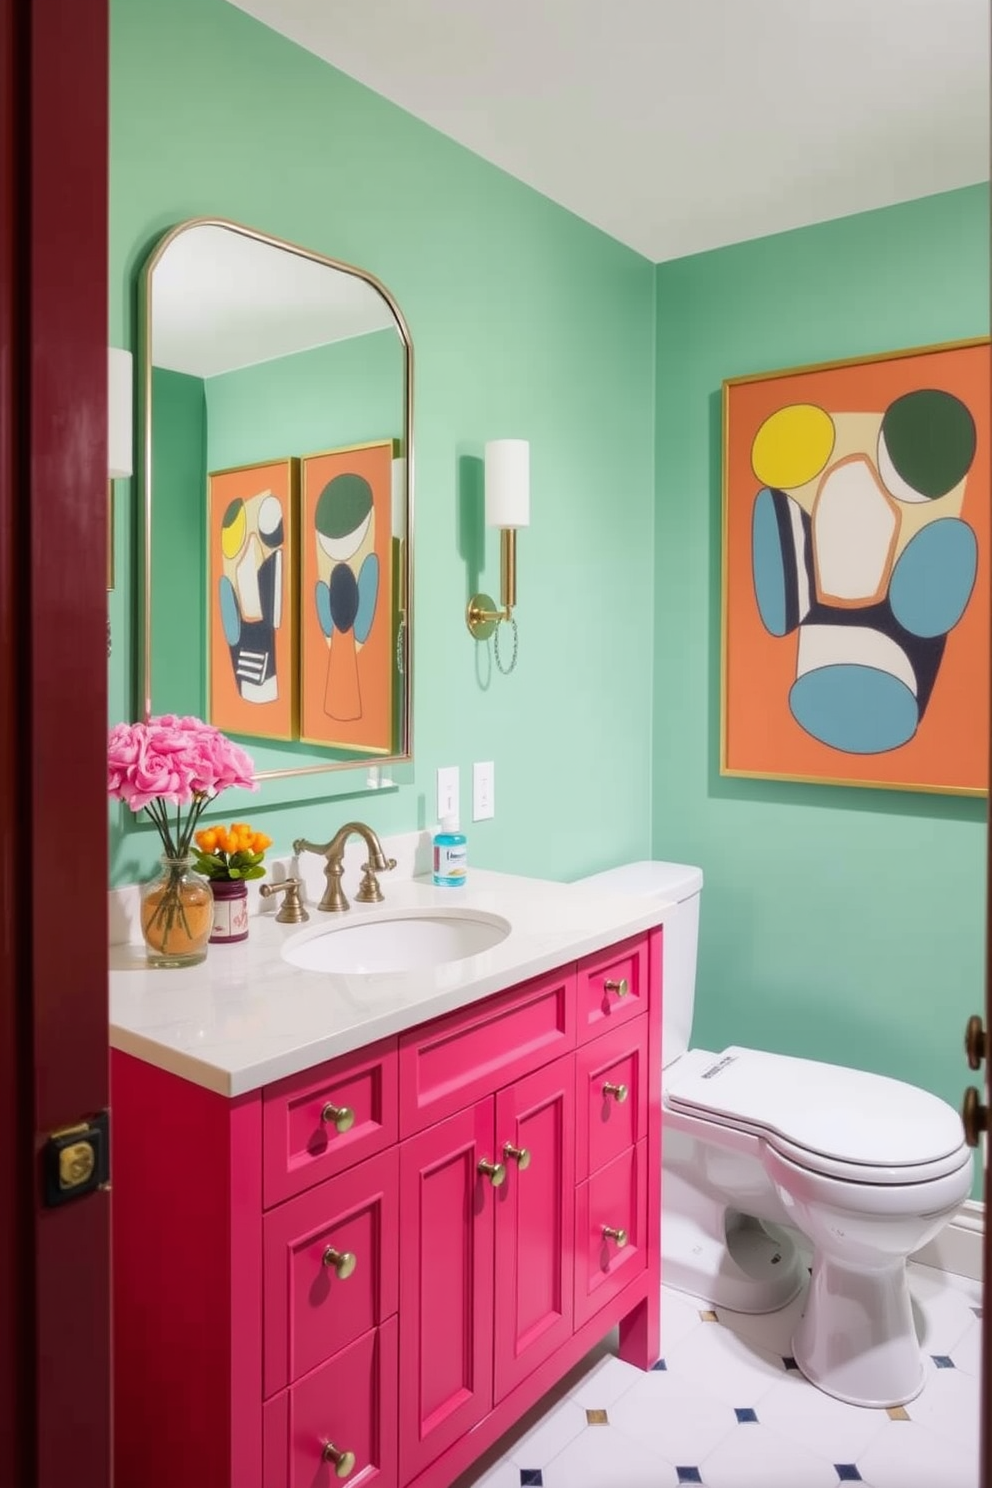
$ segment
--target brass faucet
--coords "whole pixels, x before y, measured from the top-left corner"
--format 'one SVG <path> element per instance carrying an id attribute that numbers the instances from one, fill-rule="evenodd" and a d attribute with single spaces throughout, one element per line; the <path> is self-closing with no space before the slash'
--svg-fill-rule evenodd
<path id="1" fill-rule="evenodd" d="M 350 822 L 342 826 L 328 843 L 321 845 L 314 844 L 305 839 L 296 839 L 292 845 L 295 855 L 307 851 L 325 855 L 326 865 L 324 870 L 327 886 L 317 908 L 324 911 L 336 912 L 345 911 L 350 907 L 341 886 L 345 846 L 350 837 L 357 834 L 363 838 L 368 848 L 369 860 L 363 866 L 363 877 L 355 897 L 357 902 L 368 903 L 381 902 L 384 898 L 376 876 L 377 872 L 387 871 L 396 867 L 396 860 L 385 856 L 377 835 L 371 828 L 360 822 Z"/>

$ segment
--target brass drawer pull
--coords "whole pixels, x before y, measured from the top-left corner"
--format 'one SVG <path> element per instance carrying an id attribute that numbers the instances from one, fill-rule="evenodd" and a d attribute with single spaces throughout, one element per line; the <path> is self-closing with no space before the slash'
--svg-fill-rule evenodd
<path id="1" fill-rule="evenodd" d="M 481 1160 L 477 1166 L 478 1172 L 489 1177 L 492 1186 L 497 1187 L 504 1183 L 506 1176 L 506 1169 L 504 1164 L 491 1162 L 487 1160 Z"/>
<path id="2" fill-rule="evenodd" d="M 345 1133 L 353 1127 L 355 1120 L 355 1114 L 352 1108 L 345 1106 L 338 1107 L 331 1103 L 326 1103 L 321 1113 L 321 1120 L 326 1124 L 333 1124 L 339 1133 Z"/>
<path id="3" fill-rule="evenodd" d="M 602 1231 L 604 1237 L 611 1238 L 615 1241 L 618 1248 L 622 1248 L 626 1246 L 628 1241 L 628 1235 L 626 1229 L 622 1228 L 616 1228 L 604 1225 Z"/>
<path id="4" fill-rule="evenodd" d="M 618 997 L 622 998 L 628 996 L 629 986 L 628 981 L 626 977 L 622 977 L 617 980 L 607 978 L 604 982 L 604 989 L 609 992 L 615 992 Z"/>
<path id="5" fill-rule="evenodd" d="M 629 1093 L 628 1086 L 624 1083 L 614 1083 L 608 1082 L 603 1085 L 603 1093 L 604 1097 L 612 1096 L 618 1104 L 622 1104 L 627 1101 Z"/>
<path id="6" fill-rule="evenodd" d="M 338 1449 L 332 1442 L 326 1442 L 323 1448 L 322 1460 L 326 1462 L 333 1462 L 335 1469 L 335 1475 L 340 1478 L 346 1478 L 353 1472 L 356 1462 L 355 1454 L 351 1451 Z"/>
<path id="7" fill-rule="evenodd" d="M 349 1278 L 355 1270 L 357 1265 L 357 1258 L 352 1252 L 339 1252 L 334 1247 L 328 1246 L 323 1253 L 322 1262 L 325 1267 L 333 1267 L 339 1279 L 343 1281 Z"/>
<path id="8" fill-rule="evenodd" d="M 526 1170 L 531 1165 L 531 1155 L 529 1149 L 525 1148 L 517 1148 L 508 1142 L 504 1144 L 503 1153 L 505 1157 L 515 1160 L 520 1170 Z"/>

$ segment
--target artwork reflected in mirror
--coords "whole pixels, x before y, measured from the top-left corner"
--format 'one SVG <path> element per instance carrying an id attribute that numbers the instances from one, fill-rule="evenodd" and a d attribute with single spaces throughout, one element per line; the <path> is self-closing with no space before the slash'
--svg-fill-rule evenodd
<path id="1" fill-rule="evenodd" d="M 410 597 L 412 348 L 402 314 L 384 287 L 363 271 L 232 223 L 202 219 L 171 230 L 150 255 L 144 274 L 145 523 L 143 712 L 193 713 L 251 742 L 260 778 L 410 758 Z"/>

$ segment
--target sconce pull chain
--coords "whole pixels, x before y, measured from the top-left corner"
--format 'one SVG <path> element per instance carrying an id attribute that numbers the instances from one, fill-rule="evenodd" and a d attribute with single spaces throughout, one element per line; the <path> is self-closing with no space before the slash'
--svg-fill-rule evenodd
<path id="1" fill-rule="evenodd" d="M 518 629 L 516 619 L 512 614 L 507 622 L 512 627 L 513 645 L 509 665 L 504 667 L 501 661 L 499 644 L 500 626 L 498 623 L 493 634 L 494 650 L 496 665 L 502 674 L 509 675 L 516 666 L 518 654 Z"/>

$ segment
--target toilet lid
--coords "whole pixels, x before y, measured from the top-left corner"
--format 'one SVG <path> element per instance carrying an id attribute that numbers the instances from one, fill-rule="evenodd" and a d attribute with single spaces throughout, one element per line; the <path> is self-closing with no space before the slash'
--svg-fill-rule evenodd
<path id="1" fill-rule="evenodd" d="M 960 1165 L 963 1139 L 960 1117 L 947 1103 L 928 1092 L 889 1077 L 805 1059 L 731 1046 L 711 1059 L 692 1063 L 683 1075 L 676 1067 L 666 1090 L 666 1100 L 678 1109 L 733 1126 L 756 1131 L 793 1160 L 816 1171 L 882 1182 L 916 1182 Z"/>

